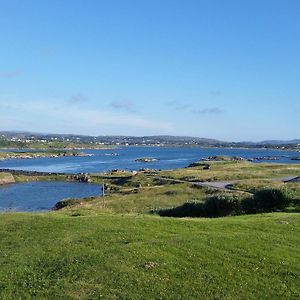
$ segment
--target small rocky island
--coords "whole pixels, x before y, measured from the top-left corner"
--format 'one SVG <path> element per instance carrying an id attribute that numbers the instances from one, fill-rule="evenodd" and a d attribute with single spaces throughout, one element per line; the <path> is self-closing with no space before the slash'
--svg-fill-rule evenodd
<path id="1" fill-rule="evenodd" d="M 141 158 L 135 159 L 135 162 L 143 162 L 147 163 L 150 162 L 154 162 L 159 161 L 158 159 L 154 158 L 147 157 L 143 157 Z"/>
<path id="2" fill-rule="evenodd" d="M 71 156 L 73 157 L 92 156 L 92 154 L 88 154 L 83 152 L 71 151 L 61 151 L 57 150 L 57 151 L 32 151 L 8 152 L 0 152 L 0 160 L 15 159 L 24 159 L 45 158 L 51 158 L 66 157 Z"/>

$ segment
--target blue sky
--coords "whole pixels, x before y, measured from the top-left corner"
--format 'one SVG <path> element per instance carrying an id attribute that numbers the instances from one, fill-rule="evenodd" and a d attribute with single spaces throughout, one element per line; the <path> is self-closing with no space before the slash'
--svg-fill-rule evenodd
<path id="1" fill-rule="evenodd" d="M 0 0 L 0 130 L 26 130 L 38 132 L 72 133 L 98 135 L 141 135 L 164 134 L 197 136 L 237 141 L 242 140 L 287 139 L 299 138 L 300 126 L 300 22 L 299 18 L 300 0 L 225 0 L 59 0 Z"/>

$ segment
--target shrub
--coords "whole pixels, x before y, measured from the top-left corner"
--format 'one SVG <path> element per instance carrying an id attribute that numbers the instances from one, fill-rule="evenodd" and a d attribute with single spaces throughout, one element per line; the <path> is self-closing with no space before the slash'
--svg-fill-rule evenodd
<path id="1" fill-rule="evenodd" d="M 285 189 L 263 189 L 254 193 L 253 197 L 246 199 L 242 201 L 242 208 L 245 213 L 252 213 L 269 212 L 281 210 L 287 207 L 291 203 L 292 199 L 292 194 L 289 190 Z"/>
<path id="2" fill-rule="evenodd" d="M 236 196 L 232 195 L 218 195 L 210 197 L 206 200 L 203 207 L 205 215 L 205 216 L 210 217 L 220 217 L 235 214 L 239 214 L 241 210 L 241 203 L 240 199 Z"/>
<path id="3" fill-rule="evenodd" d="M 79 201 L 81 200 L 75 199 L 64 199 L 56 203 L 54 207 L 53 206 L 53 210 L 57 210 L 67 207 L 73 206 L 81 202 Z"/>
<path id="4" fill-rule="evenodd" d="M 191 201 L 193 202 L 188 202 L 183 204 L 183 205 L 177 207 L 166 209 L 162 209 L 156 212 L 161 216 L 172 217 L 204 217 L 203 202 L 197 201 Z"/>
<path id="5" fill-rule="evenodd" d="M 176 207 L 168 209 L 163 209 L 156 212 L 161 216 L 174 217 L 220 217 L 235 214 L 239 214 L 241 210 L 240 201 L 238 197 L 231 195 L 217 195 L 209 198 L 204 202 L 196 201 L 184 203 L 183 205 Z"/>

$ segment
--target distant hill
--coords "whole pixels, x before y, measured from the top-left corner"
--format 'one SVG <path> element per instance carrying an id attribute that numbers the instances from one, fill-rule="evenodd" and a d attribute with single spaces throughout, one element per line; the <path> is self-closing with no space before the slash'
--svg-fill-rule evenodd
<path id="1" fill-rule="evenodd" d="M 292 144 L 290 145 L 295 144 L 300 144 L 300 139 L 296 139 L 292 140 L 286 140 L 288 141 L 282 140 L 268 140 L 259 142 L 258 144 L 273 145 L 283 145 Z"/>
<path id="2" fill-rule="evenodd" d="M 300 139 L 296 139 L 287 141 L 281 140 L 267 140 L 259 142 L 253 142 L 249 141 L 243 142 L 229 142 L 208 138 L 185 136 L 159 135 L 149 136 L 97 136 L 93 136 L 70 134 L 60 134 L 42 133 L 10 131 L 0 131 L 0 138 L 5 139 L 24 140 L 28 139 L 33 140 L 47 140 L 68 141 L 84 143 L 96 143 L 128 145 L 191 145 L 204 146 L 227 147 L 273 147 L 285 145 L 295 145 L 300 144 Z"/>

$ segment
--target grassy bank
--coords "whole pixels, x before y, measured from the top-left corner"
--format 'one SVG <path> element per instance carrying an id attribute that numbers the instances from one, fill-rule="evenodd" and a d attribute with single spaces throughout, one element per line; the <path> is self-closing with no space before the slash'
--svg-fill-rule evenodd
<path id="1" fill-rule="evenodd" d="M 266 179 L 290 176 L 293 176 L 299 174 L 300 176 L 300 164 L 285 164 L 263 163 L 255 163 L 240 161 L 242 162 L 232 162 L 209 162 L 210 170 L 203 170 L 203 166 L 166 171 L 162 171 L 160 174 L 167 177 L 177 179 L 181 179 L 189 181 L 214 181 L 229 180 L 252 179 Z"/>
<path id="2" fill-rule="evenodd" d="M 0 185 L 12 183 L 16 182 L 15 181 L 14 176 L 13 178 L 12 174 L 8 173 L 0 173 Z"/>
<path id="3" fill-rule="evenodd" d="M 36 298 L 59 299 L 237 299 L 295 299 L 299 297 L 300 255 L 298 247 L 300 240 L 300 215 L 292 214 L 273 214 L 212 219 L 164 219 L 156 217 L 103 215 L 84 217 L 71 217 L 61 213 L 50 213 L 46 214 L 2 214 L 0 220 L 1 255 L 0 260 L 0 299 Z"/>

